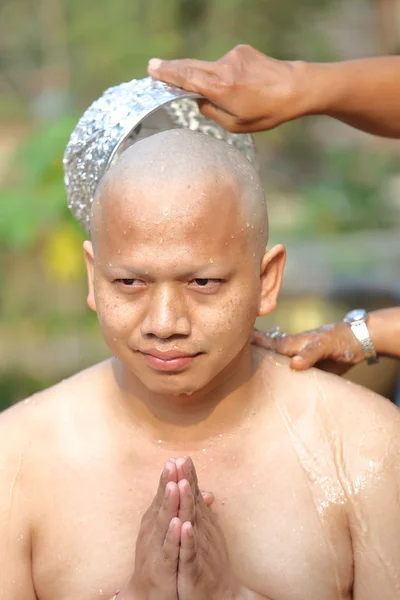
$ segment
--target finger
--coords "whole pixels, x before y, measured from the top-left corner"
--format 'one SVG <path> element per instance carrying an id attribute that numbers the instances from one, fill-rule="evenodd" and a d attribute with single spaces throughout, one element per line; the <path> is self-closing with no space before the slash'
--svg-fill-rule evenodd
<path id="1" fill-rule="evenodd" d="M 227 103 L 225 97 L 223 98 L 214 93 L 214 97 L 209 92 L 207 98 L 214 101 L 200 100 L 198 102 L 200 112 L 207 118 L 214 121 L 225 129 L 233 133 L 252 133 L 266 130 L 270 128 L 265 119 L 259 119 L 255 120 L 247 119 L 242 119 L 222 108 L 222 103 Z"/>
<path id="2" fill-rule="evenodd" d="M 170 459 L 165 462 L 160 478 L 158 489 L 154 501 L 156 507 L 160 507 L 164 499 L 165 491 L 166 487 L 169 482 L 173 482 L 177 483 L 178 480 L 176 463 Z"/>
<path id="3" fill-rule="evenodd" d="M 200 112 L 207 118 L 214 121 L 225 129 L 232 132 L 242 132 L 246 130 L 246 127 L 240 126 L 236 117 L 219 106 L 213 103 L 208 100 L 199 100 L 198 103 Z"/>
<path id="4" fill-rule="evenodd" d="M 215 499 L 214 493 L 201 491 L 201 495 L 203 499 L 206 506 L 209 507 L 214 503 Z"/>
<path id="5" fill-rule="evenodd" d="M 276 337 L 272 337 L 263 332 L 261 332 L 255 329 L 252 334 L 251 341 L 258 346 L 270 350 L 277 352 L 280 354 L 290 357 L 297 355 L 305 344 L 305 340 L 309 340 L 305 336 L 281 334 L 276 335 Z"/>
<path id="6" fill-rule="evenodd" d="M 184 479 L 188 481 L 192 490 L 192 492 L 195 497 L 200 492 L 198 487 L 198 483 L 196 470 L 193 462 L 190 457 L 182 457 L 177 459 L 176 464 L 178 480 Z"/>
<path id="7" fill-rule="evenodd" d="M 179 519 L 183 522 L 187 521 L 194 522 L 195 510 L 195 502 L 193 493 L 188 481 L 186 480 L 182 480 L 178 482 L 179 494 L 179 506 L 178 515 Z"/>
<path id="8" fill-rule="evenodd" d="M 177 571 L 180 549 L 181 528 L 182 524 L 179 518 L 175 517 L 170 521 L 162 549 L 161 554 L 164 565 L 173 573 Z"/>
<path id="9" fill-rule="evenodd" d="M 168 528 L 170 523 L 173 518 L 178 516 L 180 496 L 178 485 L 174 482 L 169 482 L 166 487 L 163 501 L 157 515 L 154 523 L 153 532 L 155 543 L 159 544 L 161 548 L 168 530 Z"/>
<path id="10" fill-rule="evenodd" d="M 262 348 L 275 351 L 275 340 L 271 338 L 265 333 L 254 329 L 252 333 L 251 340 L 252 343 Z"/>
<path id="11" fill-rule="evenodd" d="M 192 524 L 189 522 L 184 522 L 181 527 L 180 540 L 179 563 L 179 570 L 192 570 L 195 568 L 196 556 L 196 541 Z"/>
<path id="12" fill-rule="evenodd" d="M 198 101 L 200 112 L 206 117 L 214 121 L 225 129 L 233 133 L 252 133 L 270 130 L 274 128 L 279 124 L 276 120 L 263 117 L 259 119 L 250 119 L 240 118 L 228 110 L 224 110 L 223 105 L 228 105 L 227 97 L 219 95 L 215 91 L 213 95 L 209 93 L 207 95 L 208 99 L 214 101 L 202 100 Z M 230 100 L 233 97 L 229 96 Z"/>
<path id="13" fill-rule="evenodd" d="M 215 75 L 217 68 L 214 63 L 192 59 L 167 60 L 151 59 L 148 64 L 148 74 L 154 78 L 177 86 L 189 91 L 196 92 L 210 98 L 214 97 L 213 90 L 213 83 L 215 80 Z"/>
<path id="14" fill-rule="evenodd" d="M 299 354 L 295 355 L 292 359 L 290 365 L 294 370 L 304 370 L 313 366 L 318 362 L 325 359 L 329 358 L 329 354 L 330 354 L 325 345 L 318 341 L 313 342 L 308 344 L 301 350 Z"/>
<path id="15" fill-rule="evenodd" d="M 275 351 L 285 356 L 292 357 L 300 354 L 303 349 L 311 343 L 308 334 L 295 334 L 297 335 L 279 334 L 273 341 Z"/>

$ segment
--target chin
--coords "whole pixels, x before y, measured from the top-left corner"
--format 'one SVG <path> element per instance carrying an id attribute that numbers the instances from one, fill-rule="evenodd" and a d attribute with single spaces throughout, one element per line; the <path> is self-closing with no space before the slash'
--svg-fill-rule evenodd
<path id="1" fill-rule="evenodd" d="M 158 395 L 178 397 L 179 396 L 190 396 L 205 387 L 201 385 L 194 385 L 193 382 L 189 382 L 179 381 L 179 375 L 171 378 L 170 381 L 155 381 L 153 377 L 149 382 L 141 378 L 142 383 L 147 389 L 150 392 Z"/>

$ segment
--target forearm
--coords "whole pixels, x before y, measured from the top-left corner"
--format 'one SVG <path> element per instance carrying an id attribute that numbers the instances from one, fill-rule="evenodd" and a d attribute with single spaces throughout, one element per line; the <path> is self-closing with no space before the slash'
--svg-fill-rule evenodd
<path id="1" fill-rule="evenodd" d="M 369 313 L 367 325 L 376 351 L 378 355 L 400 359 L 400 308 L 393 308 L 389 309 L 381 310 Z"/>
<path id="2" fill-rule="evenodd" d="M 379 57 L 374 58 L 332 63 L 302 63 L 302 67 L 299 71 L 305 79 L 301 88 L 307 96 L 301 103 L 304 108 L 304 114 L 319 114 L 333 117 L 361 130 L 377 135 L 396 138 L 400 138 L 400 57 Z"/>

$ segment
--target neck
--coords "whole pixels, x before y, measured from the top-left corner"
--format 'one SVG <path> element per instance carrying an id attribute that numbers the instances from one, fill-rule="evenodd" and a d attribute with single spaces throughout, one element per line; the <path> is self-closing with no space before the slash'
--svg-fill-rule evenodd
<path id="1" fill-rule="evenodd" d="M 218 437 L 241 426 L 254 411 L 258 396 L 255 392 L 255 377 L 257 366 L 252 359 L 250 345 L 246 345 L 240 354 L 212 381 L 204 388 L 190 395 L 184 394 L 178 396 L 154 394 L 148 391 L 134 375 L 128 371 L 118 359 L 113 359 L 113 368 L 114 380 L 117 387 L 117 396 L 124 420 L 130 427 L 140 428 L 141 432 L 158 444 L 162 442 L 178 447 L 181 443 L 187 446 L 189 442 L 194 446 L 214 437 Z"/>

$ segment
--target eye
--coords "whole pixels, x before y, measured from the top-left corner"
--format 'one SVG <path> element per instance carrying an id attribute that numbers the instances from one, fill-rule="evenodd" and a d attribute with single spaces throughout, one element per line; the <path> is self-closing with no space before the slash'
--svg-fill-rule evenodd
<path id="1" fill-rule="evenodd" d="M 132 286 L 137 280 L 132 278 L 133 279 L 126 278 L 122 278 L 120 279 L 116 279 L 115 282 L 117 283 L 121 283 L 124 285 L 128 286 Z"/>
<path id="2" fill-rule="evenodd" d="M 209 293 L 217 291 L 220 286 L 223 282 L 223 279 L 201 278 L 197 278 L 192 280 L 189 285 L 195 289 L 199 291 L 205 292 L 209 292 Z"/>
<path id="3" fill-rule="evenodd" d="M 120 278 L 115 280 L 114 279 L 114 283 L 121 285 L 122 287 L 131 288 L 136 288 L 144 286 L 145 284 L 142 280 L 134 278 Z"/>

